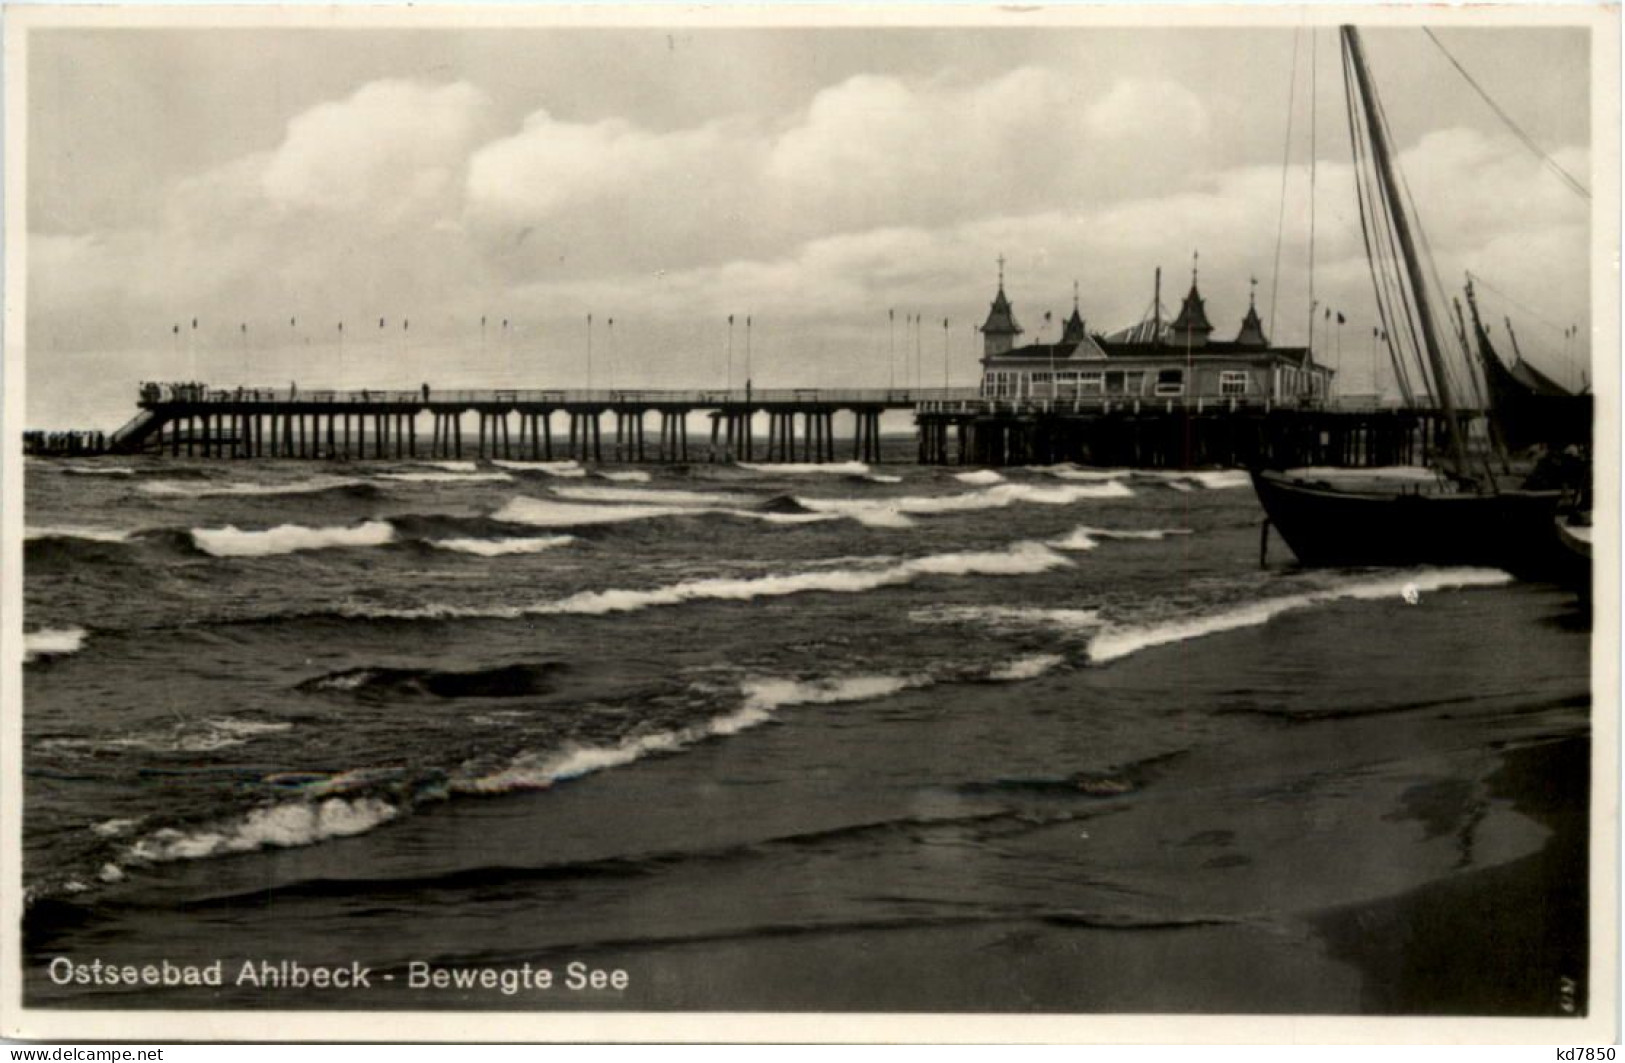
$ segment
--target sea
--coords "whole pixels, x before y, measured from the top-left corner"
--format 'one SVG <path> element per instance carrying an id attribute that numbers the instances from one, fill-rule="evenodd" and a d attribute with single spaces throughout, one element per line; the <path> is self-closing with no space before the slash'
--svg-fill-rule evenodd
<path id="1" fill-rule="evenodd" d="M 1539 852 L 1551 832 L 1497 784 L 1506 750 L 1585 740 L 1590 731 L 1590 624 L 1570 593 L 1482 568 L 1308 570 L 1271 537 L 1244 471 L 926 467 L 910 463 L 611 465 L 509 461 L 296 462 L 146 457 L 26 461 L 23 879 L 27 1002 L 61 1008 L 491 1009 L 1358 1012 L 1371 1006 L 1369 973 L 1322 929 L 1325 916 Z M 77 973 L 94 963 L 225 970 L 220 986 L 113 982 Z M 371 986 L 338 991 L 291 971 L 364 967 Z M 546 970 L 556 979 L 543 990 L 508 972 Z M 1544 1015 L 1557 997 L 1517 1005 Z"/>

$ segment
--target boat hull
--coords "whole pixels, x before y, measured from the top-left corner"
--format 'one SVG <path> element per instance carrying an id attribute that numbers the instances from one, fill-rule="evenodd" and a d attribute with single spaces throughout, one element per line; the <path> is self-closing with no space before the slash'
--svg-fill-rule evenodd
<path id="1" fill-rule="evenodd" d="M 1553 578 L 1561 564 L 1561 548 L 1556 539 L 1555 521 L 1562 493 L 1558 491 L 1509 491 L 1498 493 L 1429 493 L 1413 489 L 1357 491 L 1295 480 L 1278 472 L 1253 470 L 1253 486 L 1271 522 L 1301 564 L 1312 566 L 1359 566 L 1462 565 L 1498 567 L 1528 578 Z"/>

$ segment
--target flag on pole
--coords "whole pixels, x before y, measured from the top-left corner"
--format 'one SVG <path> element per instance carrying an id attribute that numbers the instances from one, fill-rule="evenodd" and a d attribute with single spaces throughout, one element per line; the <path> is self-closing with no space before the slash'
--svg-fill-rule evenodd
<path id="1" fill-rule="evenodd" d="M 178 323 L 174 325 L 172 330 L 174 334 L 178 335 L 180 328 Z"/>
<path id="2" fill-rule="evenodd" d="M 379 328 L 382 329 L 385 327 L 385 320 L 382 316 L 379 320 Z"/>
<path id="3" fill-rule="evenodd" d="M 1346 323 L 1346 319 L 1344 314 L 1341 312 L 1337 312 L 1337 323 L 1341 325 Z"/>
<path id="4" fill-rule="evenodd" d="M 198 327 L 198 319 L 194 316 L 191 321 L 191 328 L 195 331 Z"/>
<path id="5" fill-rule="evenodd" d="M 731 327 L 734 323 L 734 315 L 730 314 L 728 317 L 728 322 Z"/>

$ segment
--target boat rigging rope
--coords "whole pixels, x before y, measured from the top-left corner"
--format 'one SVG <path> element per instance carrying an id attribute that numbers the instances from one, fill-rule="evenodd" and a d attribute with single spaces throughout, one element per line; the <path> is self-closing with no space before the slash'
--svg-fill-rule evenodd
<path id="1" fill-rule="evenodd" d="M 1294 31 L 1285 138 L 1282 168 L 1277 238 L 1271 283 L 1270 302 L 1270 323 L 1269 336 L 1275 337 L 1277 297 L 1283 239 L 1287 187 L 1290 162 L 1299 44 L 1302 32 L 1301 27 Z"/>
<path id="2" fill-rule="evenodd" d="M 1449 51 L 1430 29 L 1423 27 L 1423 31 L 1439 50 L 1492 110 L 1529 150 L 1542 160 L 1564 185 L 1577 195 L 1589 201 L 1592 197 L 1590 191 L 1559 164 L 1496 103 L 1454 56 Z"/>
<path id="3" fill-rule="evenodd" d="M 1399 330 L 1399 311 L 1405 311 L 1405 322 L 1414 347 L 1414 322 L 1410 320 L 1409 306 L 1404 303 L 1402 285 L 1396 290 L 1396 278 L 1388 264 L 1394 259 L 1384 256 L 1384 251 L 1391 253 L 1392 229 L 1385 212 L 1380 218 L 1375 216 L 1382 202 L 1381 196 L 1371 186 L 1375 178 L 1364 141 L 1364 131 L 1359 121 L 1353 87 L 1352 58 L 1345 40 L 1343 46 L 1345 101 L 1354 158 L 1354 171 L 1362 234 L 1370 268 L 1376 305 L 1382 325 L 1382 337 L 1389 352 L 1396 382 L 1407 406 L 1415 406 L 1415 396 L 1401 351 L 1403 337 Z M 1373 242 L 1371 229 L 1380 221 L 1388 246 L 1381 242 Z"/>

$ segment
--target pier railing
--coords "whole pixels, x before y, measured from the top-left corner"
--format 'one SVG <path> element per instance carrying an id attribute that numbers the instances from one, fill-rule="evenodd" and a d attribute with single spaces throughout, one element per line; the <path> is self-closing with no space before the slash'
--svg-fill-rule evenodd
<path id="1" fill-rule="evenodd" d="M 627 406 L 632 405 L 710 407 L 754 405 L 879 406 L 911 409 L 922 404 L 972 401 L 979 394 L 975 388 L 892 388 L 870 389 L 786 388 L 684 389 L 438 389 L 432 387 L 409 390 L 260 388 L 215 388 L 193 387 L 142 394 L 142 405 L 265 404 L 398 406 L 404 407 L 445 406 L 555 405 L 560 406 Z"/>

